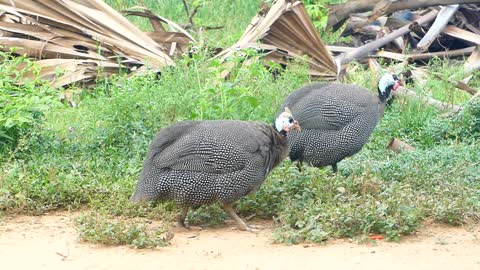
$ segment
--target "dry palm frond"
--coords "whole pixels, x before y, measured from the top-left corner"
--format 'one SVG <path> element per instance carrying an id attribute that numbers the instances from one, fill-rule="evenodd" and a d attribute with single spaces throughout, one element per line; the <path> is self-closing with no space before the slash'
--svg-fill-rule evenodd
<path id="1" fill-rule="evenodd" d="M 54 80 L 53 86 L 60 86 L 69 84 L 79 81 L 87 81 L 95 78 L 100 71 L 107 75 L 118 72 L 121 67 L 127 69 L 135 67 L 144 66 L 157 70 L 174 63 L 171 57 L 183 53 L 188 42 L 193 41 L 192 37 L 185 32 L 166 32 L 158 31 L 151 33 L 145 33 L 141 31 L 119 13 L 100 0 L 47 0 L 43 1 L 25 0 L 12 1 L 8 0 L 0 0 L 0 49 L 4 51 L 10 51 L 14 48 L 16 53 L 35 58 L 42 69 L 41 74 L 42 78 Z M 61 68 L 64 74 L 58 78 L 52 76 Z M 176 53 L 177 44 L 183 46 L 180 52 Z"/>
<path id="2" fill-rule="evenodd" d="M 251 48 L 256 48 L 267 53 L 269 59 L 286 65 L 291 59 L 298 58 L 305 58 L 309 65 L 309 71 L 310 75 L 327 79 L 336 79 L 337 75 L 337 67 L 332 57 L 320 38 L 307 13 L 301 1 L 277 0 L 267 12 L 265 8 L 258 15 L 253 18 L 250 24 L 241 37 L 234 45 L 220 53 L 217 57 L 224 60 L 233 55 L 236 51 Z"/>

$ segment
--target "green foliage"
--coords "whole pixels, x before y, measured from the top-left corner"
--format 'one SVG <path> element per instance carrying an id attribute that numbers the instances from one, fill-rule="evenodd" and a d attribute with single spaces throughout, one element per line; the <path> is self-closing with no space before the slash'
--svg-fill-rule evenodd
<path id="1" fill-rule="evenodd" d="M 190 13 L 198 6 L 197 12 L 193 18 L 194 25 L 197 27 L 210 27 L 219 26 L 223 28 L 194 33 L 194 36 L 199 40 L 208 42 L 210 46 L 225 47 L 230 46 L 238 40 L 252 19 L 259 10 L 260 4 L 265 1 L 257 0 L 232 0 L 228 1 L 220 0 L 186 0 Z M 119 10 L 131 8 L 137 6 L 145 6 L 154 12 L 154 13 L 167 18 L 181 25 L 188 25 L 188 19 L 182 1 L 174 0 L 144 0 L 140 1 L 136 0 L 106 0 L 106 3 Z M 328 12 L 327 4 L 336 4 L 344 2 L 346 0 L 304 0 L 303 2 L 307 11 L 311 18 L 314 25 L 319 31 L 324 42 L 328 44 L 333 43 L 340 39 L 341 30 L 334 33 L 325 30 Z M 128 18 L 142 30 L 147 31 L 152 30 L 148 19 L 132 16 Z M 273 1 L 266 1 L 269 5 Z"/>
<path id="2" fill-rule="evenodd" d="M 332 44 L 338 41 L 345 41 L 349 38 L 341 38 L 340 35 L 342 31 L 332 32 L 326 30 L 327 23 L 328 17 L 328 5 L 333 4 L 338 4 L 344 2 L 344 0 L 304 0 L 303 3 L 307 12 L 309 15 L 315 28 L 318 30 L 323 42 L 326 44 Z"/>
<path id="3" fill-rule="evenodd" d="M 110 219 L 104 215 L 93 212 L 83 214 L 76 218 L 75 223 L 77 229 L 79 233 L 79 239 L 82 241 L 86 241 L 91 243 L 107 245 L 129 245 L 136 248 L 149 248 L 162 247 L 168 245 L 168 241 L 162 236 L 167 230 L 165 226 L 152 232 L 147 231 L 147 223 L 133 220 L 128 220 L 124 221 L 120 220 Z"/>
<path id="4" fill-rule="evenodd" d="M 208 41 L 209 45 L 215 47 L 226 47 L 231 45 L 236 42 L 257 12 L 260 4 L 263 0 L 231 0 L 227 1 L 221 0 L 186 0 L 191 13 L 196 6 L 199 6 L 198 11 L 193 18 L 194 25 L 197 27 L 222 27 L 221 29 L 209 30 L 204 30 L 194 35 L 199 40 L 204 40 Z M 156 14 L 171 20 L 181 25 L 188 25 L 188 19 L 182 1 L 174 0 L 106 0 L 106 3 L 117 9 L 127 9 L 136 6 L 145 6 L 151 10 Z M 149 22 L 146 18 L 132 17 L 128 18 L 143 30 L 147 31 L 151 31 L 151 27 Z"/>
<path id="5" fill-rule="evenodd" d="M 194 211 L 189 211 L 187 221 L 189 225 L 194 225 L 199 226 L 197 225 L 212 227 L 217 227 L 223 225 L 226 217 L 228 216 L 223 209 L 219 204 L 214 204 L 212 205 L 204 206 Z"/>
<path id="6" fill-rule="evenodd" d="M 467 77 L 467 73 L 463 68 L 459 68 L 459 62 L 448 61 L 438 58 L 434 58 L 429 61 L 427 68 L 434 76 L 428 77 L 425 84 L 421 86 L 416 83 L 415 87 L 418 92 L 449 104 L 455 104 L 466 101 L 470 98 L 469 94 L 463 91 L 458 91 L 453 83 L 449 83 L 449 81 L 460 81 Z"/>
<path id="7" fill-rule="evenodd" d="M 476 166 L 480 160 L 480 154 L 472 145 L 456 146 L 439 146 L 432 149 L 404 153 L 398 156 L 389 155 L 382 150 L 383 154 L 375 153 L 366 149 L 352 158 L 341 162 L 339 175 L 332 175 L 329 171 L 307 168 L 299 174 L 295 166 L 284 163 L 285 166 L 275 171 L 269 179 L 256 194 L 241 200 L 237 207 L 244 213 L 255 213 L 260 216 L 275 217 L 278 225 L 275 235 L 277 241 L 288 243 L 297 243 L 305 240 L 319 242 L 329 238 L 346 237 L 375 233 L 385 234 L 388 240 L 399 240 L 401 235 L 414 232 L 427 216 L 439 221 L 452 224 L 460 224 L 470 220 L 479 220 L 480 198 L 478 178 L 480 167 Z"/>
<path id="8" fill-rule="evenodd" d="M 4 146 L 15 143 L 21 133 L 30 128 L 36 123 L 40 122 L 45 111 L 59 103 L 55 101 L 56 94 L 54 90 L 48 87 L 48 85 L 38 79 L 38 75 L 39 69 L 28 59 L 24 57 L 16 57 L 10 53 L 0 52 L 0 81 L 0 154 Z M 19 79 L 28 74 L 32 74 L 33 80 L 26 80 L 24 84 L 20 85 L 18 83 Z"/>
<path id="9" fill-rule="evenodd" d="M 325 29 L 326 25 L 327 25 L 328 15 L 328 5 L 331 4 L 338 4 L 346 1 L 342 0 L 304 0 L 303 3 L 307 11 L 307 12 L 310 16 L 314 25 L 317 29 Z"/>

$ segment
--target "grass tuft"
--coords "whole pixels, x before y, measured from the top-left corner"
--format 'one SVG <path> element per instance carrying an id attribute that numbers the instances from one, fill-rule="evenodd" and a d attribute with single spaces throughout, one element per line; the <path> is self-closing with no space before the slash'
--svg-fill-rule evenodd
<path id="1" fill-rule="evenodd" d="M 163 227 L 151 232 L 147 229 L 148 223 L 144 222 L 139 222 L 135 220 L 120 220 L 112 219 L 98 213 L 91 212 L 80 215 L 75 221 L 76 228 L 79 233 L 79 240 L 87 242 L 111 246 L 112 245 L 129 245 L 138 249 L 161 247 L 168 245 L 168 239 L 165 239 L 165 233 L 167 232 L 167 228 Z"/>

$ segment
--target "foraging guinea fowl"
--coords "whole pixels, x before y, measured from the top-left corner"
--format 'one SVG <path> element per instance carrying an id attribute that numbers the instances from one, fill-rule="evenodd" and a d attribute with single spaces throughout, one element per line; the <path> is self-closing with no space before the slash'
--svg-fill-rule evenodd
<path id="1" fill-rule="evenodd" d="M 251 230 L 242 219 L 238 217 L 230 205 L 242 197 L 257 190 L 261 185 L 270 171 L 284 159 L 288 153 L 287 133 L 294 129 L 300 130 L 298 122 L 294 120 L 289 110 L 285 107 L 285 111 L 278 116 L 273 127 L 263 123 L 248 121 L 223 120 L 181 122 L 161 130 L 155 137 L 150 145 L 136 189 L 130 200 L 134 202 L 153 200 L 173 200 L 183 209 L 178 219 L 178 226 L 188 228 L 185 224 L 185 219 L 189 208 L 197 208 L 202 205 L 217 202 L 223 203 L 224 209 L 238 224 L 241 230 Z"/>
<path id="2" fill-rule="evenodd" d="M 392 90 L 396 90 L 402 83 L 396 75 L 384 74 L 380 80 L 378 86 L 378 96 L 373 95 L 370 91 L 357 85 L 333 83 L 328 84 L 318 83 L 306 86 L 292 93 L 285 101 L 282 107 L 289 107 L 296 119 L 302 127 L 302 131 L 293 131 L 289 133 L 288 138 L 290 151 L 289 156 L 292 161 L 298 161 L 299 170 L 303 161 L 315 167 L 332 166 L 333 171 L 337 172 L 337 163 L 345 158 L 355 154 L 365 145 L 375 127 L 383 115 L 386 102 Z"/>

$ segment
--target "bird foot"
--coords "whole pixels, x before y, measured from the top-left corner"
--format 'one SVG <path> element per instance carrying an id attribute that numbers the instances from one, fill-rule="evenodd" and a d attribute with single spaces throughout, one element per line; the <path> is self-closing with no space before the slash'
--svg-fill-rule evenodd
<path id="1" fill-rule="evenodd" d="M 265 229 L 265 227 L 260 225 L 255 225 L 251 224 L 249 225 L 248 226 L 248 227 L 259 230 L 261 230 Z"/>
<path id="2" fill-rule="evenodd" d="M 196 226 L 190 226 L 180 222 L 178 222 L 176 228 L 177 231 L 180 232 L 185 232 L 198 231 L 202 231 L 203 229 L 202 227 Z"/>
<path id="3" fill-rule="evenodd" d="M 261 230 L 265 228 L 263 226 L 255 225 L 247 225 L 245 226 L 240 226 L 239 229 L 245 231 L 251 232 L 253 233 L 257 233 Z"/>

